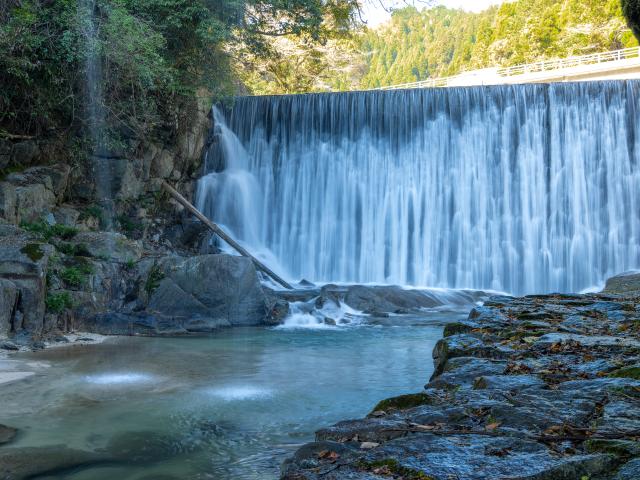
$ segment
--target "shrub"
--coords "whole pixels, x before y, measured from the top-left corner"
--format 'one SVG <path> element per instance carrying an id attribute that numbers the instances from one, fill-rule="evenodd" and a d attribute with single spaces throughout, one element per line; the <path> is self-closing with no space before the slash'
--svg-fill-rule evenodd
<path id="1" fill-rule="evenodd" d="M 621 0 L 622 5 L 623 13 L 627 20 L 629 26 L 638 40 L 640 41 L 640 0 Z"/>
<path id="2" fill-rule="evenodd" d="M 87 245 L 84 243 L 73 244 L 69 243 L 61 242 L 55 245 L 58 250 L 66 255 L 77 257 L 90 257 L 91 255 Z"/>
<path id="3" fill-rule="evenodd" d="M 156 263 L 150 268 L 149 274 L 145 283 L 145 290 L 149 296 L 158 288 L 161 281 L 165 276 L 160 268 Z"/>
<path id="4" fill-rule="evenodd" d="M 69 293 L 67 292 L 59 292 L 61 293 L 47 294 L 45 301 L 46 307 L 49 312 L 54 313 L 61 313 L 65 310 L 73 307 L 73 302 Z"/>
<path id="5" fill-rule="evenodd" d="M 76 228 L 67 226 L 60 224 L 51 225 L 46 222 L 41 220 L 41 221 L 30 223 L 22 222 L 21 227 L 25 230 L 37 235 L 47 242 L 54 237 L 57 237 L 66 240 L 72 239 L 78 232 Z"/>
<path id="6" fill-rule="evenodd" d="M 79 262 L 75 265 L 63 268 L 58 275 L 68 286 L 78 288 L 83 286 L 87 281 L 87 277 L 94 272 L 93 266 L 89 262 L 83 261 L 85 262 Z"/>

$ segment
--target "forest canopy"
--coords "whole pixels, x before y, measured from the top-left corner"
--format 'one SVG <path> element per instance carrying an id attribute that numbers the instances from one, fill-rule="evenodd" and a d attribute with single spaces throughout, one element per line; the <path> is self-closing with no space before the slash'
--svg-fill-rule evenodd
<path id="1" fill-rule="evenodd" d="M 439 7 L 420 11 L 411 7 L 394 12 L 391 22 L 378 29 L 369 30 L 361 37 L 360 50 L 367 65 L 366 72 L 361 81 L 361 86 L 367 88 L 423 80 L 427 78 L 447 76 L 470 70 L 495 66 L 508 66 L 538 61 L 619 49 L 638 45 L 626 23 L 619 0 L 517 0 L 477 13 Z"/>
<path id="2" fill-rule="evenodd" d="M 255 70 L 245 81 L 255 93 L 290 93 L 294 91 L 311 91 L 365 89 L 417 81 L 430 78 L 454 75 L 465 71 L 496 66 L 508 66 L 538 61 L 619 49 L 638 45 L 625 19 L 620 0 L 514 0 L 477 13 L 440 6 L 420 9 L 410 6 L 394 11 L 389 22 L 375 28 L 364 28 L 355 32 L 347 41 L 341 39 L 308 52 L 291 42 L 281 47 L 297 53 L 272 69 L 267 63 L 259 76 Z M 628 6 L 625 11 L 640 19 L 639 0 L 623 0 Z M 296 82 L 288 81 L 282 70 L 289 73 L 297 70 Z M 314 75 L 303 84 L 300 80 L 310 70 Z"/>
<path id="3" fill-rule="evenodd" d="M 88 57 L 98 57 L 105 108 L 113 128 L 144 134 L 153 131 L 175 132 L 199 95 L 206 95 L 208 101 L 240 93 L 269 94 L 371 88 L 444 76 L 489 66 L 504 66 L 634 46 L 638 44 L 623 15 L 624 10 L 631 26 L 639 30 L 639 0 L 552 0 L 516 0 L 476 13 L 442 7 L 425 8 L 405 7 L 394 12 L 389 22 L 377 28 L 369 28 L 361 21 L 361 7 L 364 0 L 5 0 L 0 6 L 0 134 L 40 135 L 77 129 L 86 122 L 83 99 Z M 91 31 L 96 39 L 88 41 Z"/>
<path id="4" fill-rule="evenodd" d="M 6 0 L 0 8 L 0 132 L 42 134 L 51 130 L 68 129 L 82 123 L 82 86 L 88 56 L 99 57 L 105 106 L 112 122 L 139 132 L 145 132 L 157 126 L 175 123 L 176 112 L 183 110 L 200 88 L 215 98 L 234 93 L 238 83 L 233 69 L 234 59 L 229 45 L 242 45 L 243 51 L 258 57 L 271 55 L 268 39 L 288 36 L 308 42 L 324 43 L 330 36 L 350 29 L 356 20 L 357 0 L 58 0 Z M 88 33 L 95 29 L 95 41 L 89 41 Z"/>

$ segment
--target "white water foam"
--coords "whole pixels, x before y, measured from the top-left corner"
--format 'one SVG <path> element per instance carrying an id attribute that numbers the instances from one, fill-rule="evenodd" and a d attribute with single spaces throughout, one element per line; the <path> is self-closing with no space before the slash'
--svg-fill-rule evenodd
<path id="1" fill-rule="evenodd" d="M 275 329 L 295 329 L 334 330 L 345 327 L 362 325 L 362 318 L 368 316 L 361 312 L 351 308 L 344 303 L 340 306 L 328 300 L 321 309 L 312 309 L 309 304 L 302 302 L 294 302 L 290 304 L 290 315 Z"/>
<path id="2" fill-rule="evenodd" d="M 154 376 L 149 374 L 132 372 L 127 372 L 125 373 L 108 373 L 91 375 L 85 376 L 85 381 L 91 384 L 104 386 L 111 385 L 123 385 L 144 384 L 149 383 L 155 380 Z"/>
<path id="3" fill-rule="evenodd" d="M 269 398 L 273 396 L 273 391 L 269 389 L 265 388 L 248 385 L 239 385 L 237 386 L 230 386 L 208 389 L 207 394 L 221 399 L 225 401 L 252 400 Z"/>

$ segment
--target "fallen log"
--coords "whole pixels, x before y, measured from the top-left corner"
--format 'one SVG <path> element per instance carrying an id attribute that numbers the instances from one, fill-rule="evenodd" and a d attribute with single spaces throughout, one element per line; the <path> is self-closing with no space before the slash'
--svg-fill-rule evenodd
<path id="1" fill-rule="evenodd" d="M 265 273 L 279 284 L 288 289 L 293 289 L 292 286 L 252 255 L 216 224 L 210 220 L 198 210 L 176 190 L 167 183 L 163 181 L 162 186 L 173 198 L 201 221 L 218 236 L 243 256 L 250 258 L 253 262 L 257 269 Z"/>

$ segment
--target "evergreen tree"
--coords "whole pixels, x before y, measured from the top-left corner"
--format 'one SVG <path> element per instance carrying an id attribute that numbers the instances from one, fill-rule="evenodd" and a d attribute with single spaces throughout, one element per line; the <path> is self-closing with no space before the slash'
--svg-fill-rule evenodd
<path id="1" fill-rule="evenodd" d="M 623 12 L 628 22 L 629 26 L 632 30 L 635 36 L 640 40 L 640 0 L 621 0 L 622 4 Z"/>

